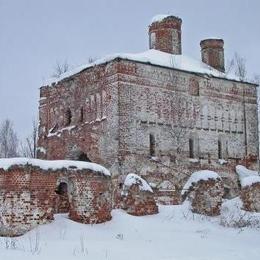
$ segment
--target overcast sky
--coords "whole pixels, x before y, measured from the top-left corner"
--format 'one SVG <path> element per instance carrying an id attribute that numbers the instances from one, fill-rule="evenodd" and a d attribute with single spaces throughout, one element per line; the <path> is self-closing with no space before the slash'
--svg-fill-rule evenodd
<path id="1" fill-rule="evenodd" d="M 207 37 L 222 37 L 225 41 L 225 51 L 226 59 L 232 57 L 235 51 L 246 58 L 250 75 L 260 74 L 260 0 L 254 0 L 195 0 L 97 0 L 93 1 L 85 0 L 0 0 L 0 121 L 9 117 L 14 123 L 19 136 L 23 137 L 30 133 L 32 119 L 37 117 L 38 111 L 39 88 L 45 80 L 50 77 L 57 61 L 62 62 L 66 60 L 71 66 L 77 66 L 86 63 L 91 56 L 96 58 L 115 52 L 139 52 L 148 49 L 148 41 L 147 28 L 152 17 L 157 14 L 171 14 L 181 17 L 183 21 L 183 53 L 200 60 L 200 52 L 199 41 Z"/>

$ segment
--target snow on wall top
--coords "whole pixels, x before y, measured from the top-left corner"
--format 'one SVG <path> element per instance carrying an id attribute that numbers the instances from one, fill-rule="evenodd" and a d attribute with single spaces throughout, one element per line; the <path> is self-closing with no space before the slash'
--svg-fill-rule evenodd
<path id="1" fill-rule="evenodd" d="M 150 186 L 144 179 L 137 175 L 132 173 L 131 173 L 127 175 L 125 180 L 124 182 L 124 186 L 129 187 L 131 187 L 133 185 L 138 185 L 141 191 L 146 191 L 153 192 L 152 188 Z"/>
<path id="2" fill-rule="evenodd" d="M 169 17 L 173 16 L 174 15 L 164 14 L 157 14 L 159 15 L 155 15 L 151 20 L 151 24 L 156 22 L 160 22 L 166 18 Z"/>
<path id="3" fill-rule="evenodd" d="M 86 64 L 76 68 L 63 74 L 58 78 L 52 78 L 46 81 L 44 85 L 49 85 L 56 84 L 64 79 L 68 78 L 88 68 L 109 62 L 119 58 L 122 59 L 140 62 L 146 63 L 154 65 L 160 66 L 191 72 L 203 74 L 220 78 L 231 79 L 229 80 L 241 81 L 238 77 L 234 75 L 223 73 L 200 61 L 189 57 L 184 55 L 175 55 L 164 52 L 152 49 L 141 53 L 132 54 L 128 53 L 119 53 L 106 56 L 103 58 L 99 59 L 92 63 Z"/>
<path id="4" fill-rule="evenodd" d="M 206 181 L 210 179 L 215 179 L 213 180 L 220 179 L 220 177 L 216 172 L 207 170 L 202 170 L 200 171 L 194 172 L 190 177 L 184 186 L 182 190 L 181 195 L 184 195 L 187 190 L 194 184 L 202 180 Z"/>
<path id="5" fill-rule="evenodd" d="M 86 169 L 101 173 L 107 176 L 111 176 L 110 172 L 104 167 L 98 164 L 87 162 L 80 161 L 62 160 L 45 160 L 26 158 L 21 158 L 23 157 L 19 158 L 14 158 L 0 159 L 0 169 L 8 170 L 11 167 L 16 165 L 19 166 L 24 166 L 29 165 L 33 166 L 38 167 L 44 170 L 55 170 L 64 169 L 62 168 L 80 170 Z"/>
<path id="6" fill-rule="evenodd" d="M 260 183 L 260 177 L 257 171 L 250 170 L 245 167 L 241 165 L 237 165 L 236 167 L 236 171 L 239 177 L 240 182 L 242 187 L 250 186 L 254 184 L 255 183 Z"/>

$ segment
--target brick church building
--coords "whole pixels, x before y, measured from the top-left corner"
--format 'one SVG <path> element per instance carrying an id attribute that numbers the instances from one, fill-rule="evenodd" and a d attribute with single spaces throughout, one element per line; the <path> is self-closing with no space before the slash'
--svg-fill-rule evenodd
<path id="1" fill-rule="evenodd" d="M 158 201 L 165 203 L 178 203 L 180 199 L 180 192 L 189 175 L 196 169 L 209 169 L 218 172 L 225 182 L 226 197 L 232 197 L 237 194 L 239 186 L 234 169 L 236 164 L 256 165 L 258 147 L 257 124 L 257 108 L 256 85 L 242 81 L 236 77 L 225 73 L 224 44 L 222 39 L 206 39 L 201 41 L 201 61 L 195 60 L 182 54 L 182 20 L 176 16 L 155 16 L 149 27 L 149 41 L 150 49 L 142 53 L 134 54 L 114 54 L 66 73 L 40 88 L 38 157 L 42 159 L 67 159 L 92 161 L 106 166 L 111 172 L 115 183 L 120 190 L 124 177 L 129 173 L 135 173 L 146 179 L 156 192 Z"/>

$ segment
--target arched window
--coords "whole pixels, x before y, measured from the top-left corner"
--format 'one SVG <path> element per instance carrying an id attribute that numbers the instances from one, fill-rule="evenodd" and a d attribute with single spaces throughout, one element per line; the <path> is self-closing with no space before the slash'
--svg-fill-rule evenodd
<path id="1" fill-rule="evenodd" d="M 153 134 L 151 134 L 149 135 L 150 149 L 150 156 L 155 156 L 155 138 Z"/>
<path id="2" fill-rule="evenodd" d="M 72 118 L 72 114 L 70 109 L 67 109 L 65 115 L 65 126 L 69 126 L 71 123 Z"/>
<path id="3" fill-rule="evenodd" d="M 92 161 L 88 158 L 87 154 L 83 153 L 82 153 L 78 156 L 78 160 L 81 161 L 91 162 Z"/>

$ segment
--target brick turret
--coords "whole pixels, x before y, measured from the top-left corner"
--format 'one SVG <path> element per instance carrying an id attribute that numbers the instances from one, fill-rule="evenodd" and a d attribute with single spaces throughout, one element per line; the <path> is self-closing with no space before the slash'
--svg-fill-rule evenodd
<path id="1" fill-rule="evenodd" d="M 182 21 L 180 18 L 170 15 L 158 15 L 152 19 L 152 23 L 149 27 L 149 41 L 150 49 L 154 49 L 165 52 L 178 55 L 182 54 L 181 33 L 181 29 Z"/>
<path id="2" fill-rule="evenodd" d="M 221 39 L 205 39 L 200 42 L 201 50 L 202 61 L 207 64 L 216 69 L 222 72 L 225 72 L 224 52 L 224 41 Z"/>

